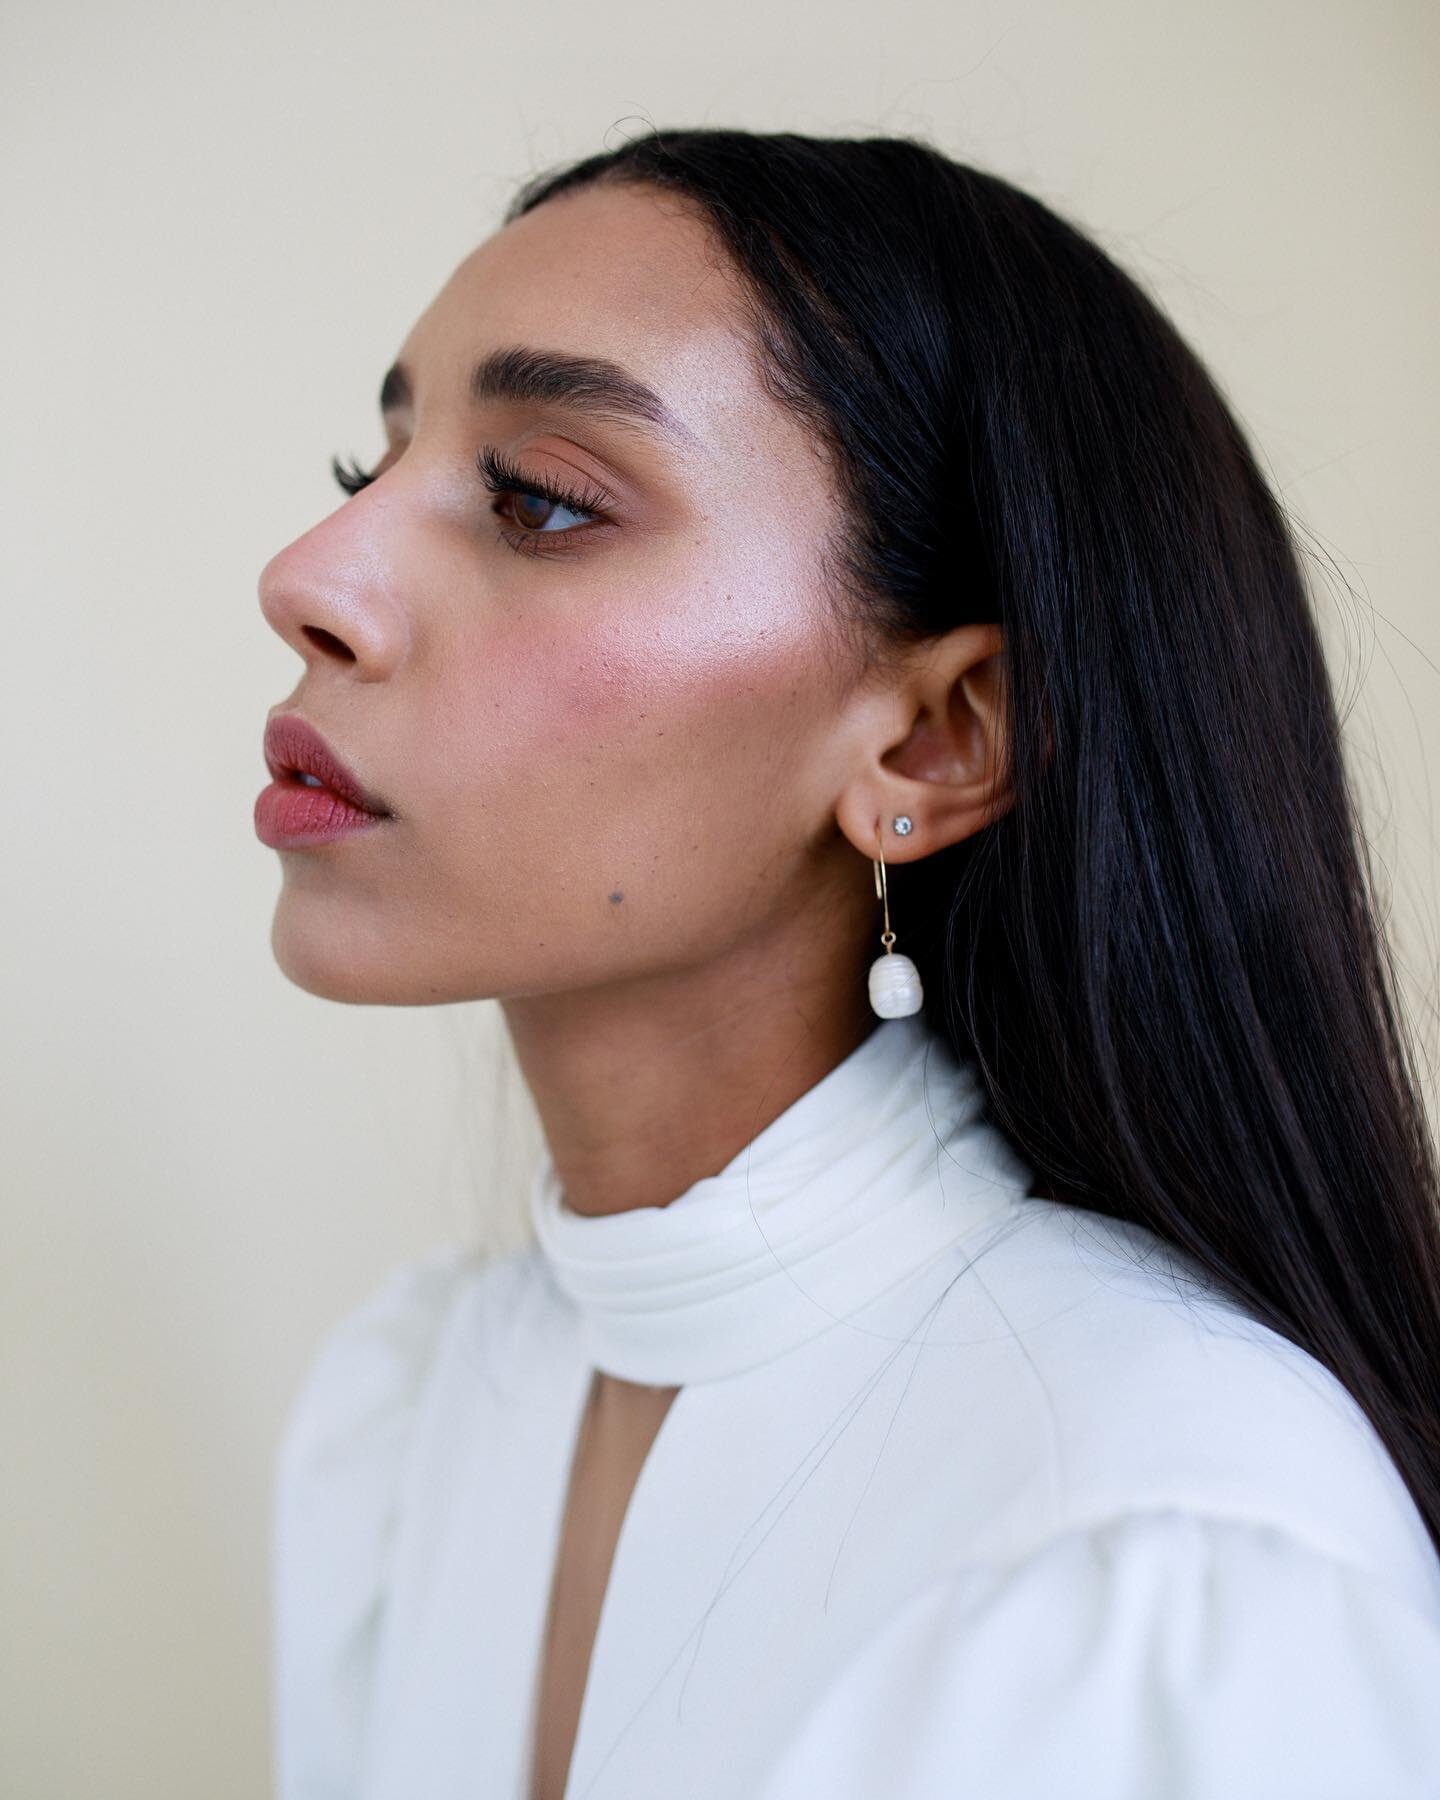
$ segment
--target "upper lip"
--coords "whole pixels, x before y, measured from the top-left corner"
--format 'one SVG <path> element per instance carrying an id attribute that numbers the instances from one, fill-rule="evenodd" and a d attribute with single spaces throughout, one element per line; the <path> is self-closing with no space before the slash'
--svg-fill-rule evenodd
<path id="1" fill-rule="evenodd" d="M 315 728 L 299 714 L 291 712 L 273 715 L 268 719 L 264 736 L 264 755 L 268 770 L 277 781 L 294 773 L 309 773 L 334 792 L 361 809 L 379 816 L 391 816 L 383 802 L 366 788 L 341 760 Z"/>

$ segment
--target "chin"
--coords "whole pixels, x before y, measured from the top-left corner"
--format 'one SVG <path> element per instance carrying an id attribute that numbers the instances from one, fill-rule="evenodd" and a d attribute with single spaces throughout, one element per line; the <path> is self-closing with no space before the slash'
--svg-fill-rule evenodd
<path id="1" fill-rule="evenodd" d="M 304 925 L 282 904 L 276 911 L 270 937 L 271 951 L 282 974 L 295 986 L 318 997 L 342 1003 L 369 1005 L 421 1005 L 435 996 L 425 994 L 420 983 L 406 979 L 406 972 L 390 958 L 368 954 L 344 934 L 315 921 Z"/>
<path id="2" fill-rule="evenodd" d="M 309 906 L 282 893 L 271 926 L 270 946 L 279 971 L 295 986 L 320 998 L 355 1005 L 427 1006 L 496 998 L 500 990 L 487 986 L 485 970 L 454 971 L 441 960 L 425 964 L 404 958 L 416 948 L 415 927 L 347 929 L 333 907 Z"/>

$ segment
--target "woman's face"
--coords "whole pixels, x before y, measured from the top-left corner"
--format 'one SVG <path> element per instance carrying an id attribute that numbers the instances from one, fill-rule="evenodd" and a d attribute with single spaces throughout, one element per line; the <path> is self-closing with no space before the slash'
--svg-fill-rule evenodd
<path id="1" fill-rule="evenodd" d="M 869 866 L 837 829 L 835 803 L 854 773 L 859 737 L 843 723 L 859 670 L 837 637 L 823 551 L 839 520 L 827 459 L 808 430 L 763 390 L 736 278 L 697 217 L 651 188 L 591 187 L 549 201 L 494 235 L 464 261 L 407 336 L 385 399 L 386 448 L 373 481 L 271 559 L 259 579 L 263 615 L 306 664 L 295 692 L 277 709 L 304 716 L 395 816 L 332 841 L 280 851 L 284 879 L 271 940 L 282 970 L 301 987 L 332 998 L 397 1005 L 541 994 L 742 965 L 758 980 L 869 961 L 877 905 Z M 472 396 L 471 369 L 506 350 L 611 364 L 633 386 L 625 407 L 592 375 L 571 396 L 533 381 L 529 395 L 495 380 Z M 484 450 L 594 510 L 569 509 L 524 488 L 490 492 L 475 459 Z"/>

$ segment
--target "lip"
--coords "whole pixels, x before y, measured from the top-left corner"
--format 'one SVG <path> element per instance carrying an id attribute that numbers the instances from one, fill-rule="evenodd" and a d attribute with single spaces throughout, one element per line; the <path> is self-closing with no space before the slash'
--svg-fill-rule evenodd
<path id="1" fill-rule="evenodd" d="M 369 827 L 394 816 L 381 799 L 363 784 L 308 721 L 294 712 L 270 716 L 264 735 L 264 759 L 273 780 L 255 800 L 255 828 L 262 841 L 277 849 L 328 841 L 360 827 Z M 324 785 L 318 788 L 298 779 L 301 774 L 311 776 Z"/>

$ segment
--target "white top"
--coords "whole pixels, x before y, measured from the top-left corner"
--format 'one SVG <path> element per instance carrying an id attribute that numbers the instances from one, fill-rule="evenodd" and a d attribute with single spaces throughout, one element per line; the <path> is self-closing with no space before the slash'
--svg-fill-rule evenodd
<path id="1" fill-rule="evenodd" d="M 331 1330 L 293 1406 L 277 1463 L 274 1642 L 278 1800 L 524 1800 L 546 1610 L 570 1466 L 591 1369 L 679 1389 L 640 1472 L 616 1547 L 571 1761 L 566 1800 L 1366 1800 L 1432 1800 L 1440 1790 L 1440 1561 L 1393 1463 L 1353 1398 L 1320 1364 L 1207 1288 L 1197 1269 L 1146 1231 L 1027 1194 L 1032 1175 L 986 1118 L 979 1080 L 916 1017 L 888 1020 L 715 1174 L 667 1205 L 590 1218 L 567 1208 L 546 1155 L 532 1189 L 537 1243 L 487 1261 L 453 1247 L 399 1268 L 369 1301 Z"/>

